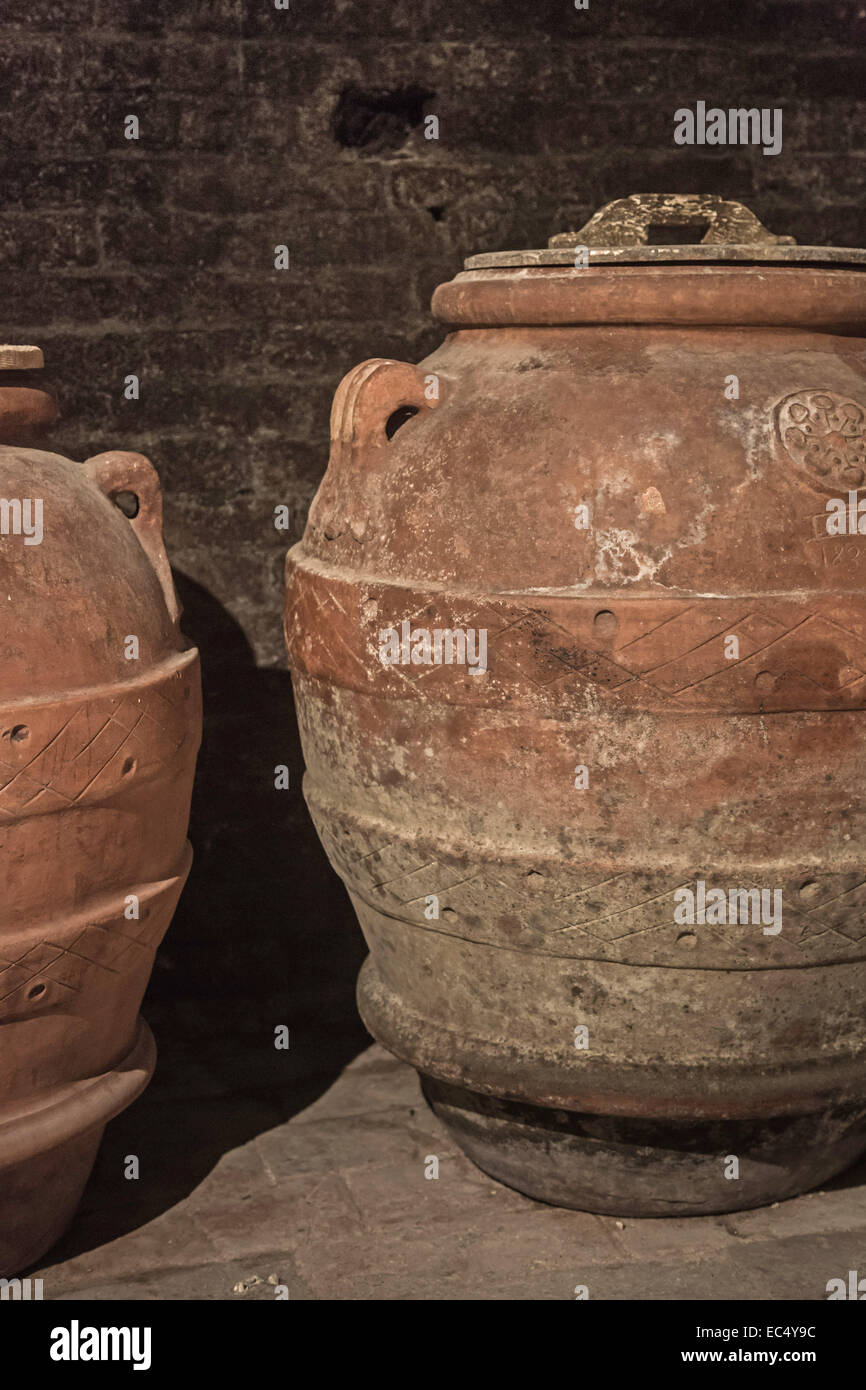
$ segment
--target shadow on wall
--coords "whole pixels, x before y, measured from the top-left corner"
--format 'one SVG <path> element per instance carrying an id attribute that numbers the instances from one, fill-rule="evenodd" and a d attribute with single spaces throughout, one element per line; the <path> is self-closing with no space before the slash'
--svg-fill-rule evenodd
<path id="1" fill-rule="evenodd" d="M 157 962 L 142 1010 L 156 1036 L 159 1053 L 155 1078 L 141 1099 L 108 1126 L 94 1172 L 72 1229 L 43 1263 L 73 1257 L 146 1224 L 191 1193 L 224 1154 L 283 1122 L 312 1103 L 370 1041 L 356 1011 L 354 989 L 365 947 L 346 893 L 328 864 L 301 798 L 302 762 L 288 671 L 257 668 L 241 628 L 205 588 L 176 572 L 175 581 L 184 610 L 183 629 L 202 655 L 205 725 L 192 808 L 193 869 Z M 274 789 L 274 766 L 280 762 L 290 768 L 290 790 Z M 274 1048 L 276 1026 L 289 1027 L 289 1050 Z M 131 1181 L 123 1174 L 131 1155 L 139 1159 L 140 1177 Z"/>

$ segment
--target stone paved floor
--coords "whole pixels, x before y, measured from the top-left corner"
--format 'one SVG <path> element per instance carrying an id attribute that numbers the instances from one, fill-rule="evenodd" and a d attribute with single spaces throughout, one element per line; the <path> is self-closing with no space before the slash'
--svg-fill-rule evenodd
<path id="1" fill-rule="evenodd" d="M 244 1033 L 235 1016 L 230 1034 L 214 1030 L 214 1016 L 190 1006 L 166 1024 L 157 1076 L 147 1094 L 108 1129 L 94 1175 L 71 1233 L 30 1273 L 43 1277 L 46 1299 L 273 1299 L 274 1284 L 287 1285 L 291 1299 L 406 1300 L 573 1299 L 575 1285 L 586 1284 L 593 1299 L 822 1299 L 827 1279 L 866 1268 L 866 1165 L 846 1175 L 825 1191 L 739 1216 L 619 1221 L 540 1205 L 490 1180 L 461 1155 L 421 1098 L 415 1073 L 372 1044 L 358 1026 L 347 1032 L 320 1019 L 313 1035 L 328 1038 L 327 1054 L 300 1039 L 285 1053 L 272 1048 L 258 1005 Z M 138 1181 L 123 1178 L 124 1160 L 133 1153 L 141 1160 Z M 440 1158 L 440 1179 L 425 1180 L 424 1159 L 432 1153 Z M 159 1037 L 160 1019 L 147 1013 Z"/>

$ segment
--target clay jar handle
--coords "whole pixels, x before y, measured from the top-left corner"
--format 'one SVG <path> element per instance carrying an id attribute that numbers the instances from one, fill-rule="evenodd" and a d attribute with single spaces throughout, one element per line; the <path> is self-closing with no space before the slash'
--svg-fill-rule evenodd
<path id="1" fill-rule="evenodd" d="M 326 541 L 335 540 L 348 530 L 358 543 L 367 535 L 368 522 L 369 488 L 364 483 L 389 466 L 391 441 L 399 428 L 413 415 L 438 404 L 438 387 L 435 400 L 428 397 L 424 384 L 430 380 L 417 366 L 388 359 L 368 359 L 351 370 L 338 385 L 331 410 L 329 467 L 309 513 L 309 523 L 314 533 L 320 533 Z"/>
<path id="2" fill-rule="evenodd" d="M 332 461 L 338 465 L 387 447 L 395 430 L 389 427 L 397 424 L 397 417 L 404 411 L 415 413 L 424 408 L 432 408 L 438 401 L 428 399 L 425 393 L 425 376 L 417 366 L 389 359 L 376 358 L 364 361 L 349 372 L 340 383 L 332 405 L 330 431 Z"/>
<path id="3" fill-rule="evenodd" d="M 83 465 L 86 474 L 113 504 L 128 517 L 129 523 L 158 577 L 171 621 L 176 624 L 180 616 L 180 609 L 163 540 L 162 527 L 162 494 L 158 475 L 149 460 L 142 455 L 130 452 L 110 451 L 88 458 Z"/>

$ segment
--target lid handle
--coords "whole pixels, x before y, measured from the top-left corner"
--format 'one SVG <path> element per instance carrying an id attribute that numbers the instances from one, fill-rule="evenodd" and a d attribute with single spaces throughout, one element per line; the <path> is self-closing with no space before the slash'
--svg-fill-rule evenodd
<path id="1" fill-rule="evenodd" d="M 796 240 L 790 236 L 778 236 L 768 231 L 754 214 L 740 203 L 709 194 L 634 194 L 603 206 L 578 232 L 561 233 L 552 237 L 548 244 L 551 248 L 584 245 L 588 247 L 621 247 L 658 244 L 678 245 L 701 244 L 773 244 L 794 245 Z"/>

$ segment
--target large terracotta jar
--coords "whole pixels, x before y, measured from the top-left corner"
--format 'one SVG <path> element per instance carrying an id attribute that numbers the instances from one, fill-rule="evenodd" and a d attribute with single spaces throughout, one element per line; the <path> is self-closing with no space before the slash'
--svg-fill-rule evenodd
<path id="1" fill-rule="evenodd" d="M 178 631 L 178 606 L 161 535 L 161 494 L 156 472 L 141 454 L 112 452 L 78 463 L 27 445 L 37 444 L 56 414 L 53 400 L 36 379 L 43 358 L 38 349 L 0 348 L 0 1072 L 0 1276 L 25 1268 L 56 1240 L 70 1220 L 90 1171 L 105 1124 L 141 1092 L 155 1067 L 154 1041 L 138 1010 L 157 948 L 173 912 L 191 862 L 186 830 L 201 720 L 198 656 Z"/>
<path id="2" fill-rule="evenodd" d="M 866 252 L 801 246 L 768 233 L 745 208 L 718 199 L 652 196 L 624 198 L 545 250 L 477 256 L 432 298 L 448 336 L 419 367 L 375 358 L 349 372 L 333 403 L 330 461 L 301 543 L 289 554 L 286 628 L 306 761 L 306 798 L 320 836 L 352 899 L 371 952 L 359 979 L 360 1012 L 376 1039 L 420 1070 L 428 1098 L 468 1154 L 488 1173 L 547 1202 L 618 1214 L 706 1213 L 759 1205 L 823 1182 L 866 1148 L 866 881 L 862 790 L 866 779 L 866 536 L 856 510 L 866 495 Z"/>

